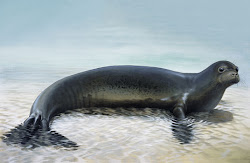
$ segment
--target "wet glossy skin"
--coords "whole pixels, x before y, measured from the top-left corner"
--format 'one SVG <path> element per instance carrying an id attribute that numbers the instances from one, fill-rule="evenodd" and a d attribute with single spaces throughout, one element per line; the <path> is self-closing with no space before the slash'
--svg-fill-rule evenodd
<path id="1" fill-rule="evenodd" d="M 36 126 L 41 125 L 44 130 L 49 130 L 49 122 L 55 115 L 72 109 L 88 107 L 132 107 L 143 108 L 145 107 L 166 109 L 172 112 L 177 118 L 184 118 L 187 113 L 199 111 L 209 111 L 217 105 L 222 97 L 226 88 L 235 83 L 239 82 L 238 69 L 235 65 L 227 61 L 220 61 L 213 64 L 203 71 L 199 73 L 180 73 L 165 69 L 153 67 L 133 66 L 113 66 L 95 69 L 70 76 L 60 80 L 50 86 L 41 93 L 35 101 L 31 110 L 30 117 L 25 121 L 24 126 Z"/>

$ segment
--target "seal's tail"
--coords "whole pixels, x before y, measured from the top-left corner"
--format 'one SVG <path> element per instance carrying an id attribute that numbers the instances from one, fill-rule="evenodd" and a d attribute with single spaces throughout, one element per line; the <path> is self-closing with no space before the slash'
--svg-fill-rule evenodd
<path id="1" fill-rule="evenodd" d="M 2 139 L 7 145 L 16 144 L 26 148 L 35 148 L 41 146 L 50 146 L 52 145 L 62 147 L 76 149 L 74 148 L 78 147 L 76 143 L 70 140 L 64 136 L 54 131 L 45 131 L 39 123 L 32 123 L 32 126 L 31 124 L 27 125 L 19 125 L 2 136 Z"/>

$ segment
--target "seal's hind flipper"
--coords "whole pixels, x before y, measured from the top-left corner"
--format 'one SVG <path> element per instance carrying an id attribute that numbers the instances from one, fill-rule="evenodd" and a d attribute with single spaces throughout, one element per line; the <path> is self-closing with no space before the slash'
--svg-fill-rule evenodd
<path id="1" fill-rule="evenodd" d="M 30 131 L 28 131 L 26 127 L 22 125 L 18 125 L 18 126 L 6 133 L 1 137 L 3 141 L 4 142 L 8 145 L 13 144 L 18 144 L 22 145 L 26 143 L 24 142 L 28 142 L 31 136 L 32 135 Z"/>
<path id="2" fill-rule="evenodd" d="M 39 127 L 41 127 L 34 130 L 33 127 L 29 128 L 27 126 L 29 126 L 35 122 L 34 120 L 30 119 L 28 119 L 29 124 L 26 126 L 27 125 L 20 125 L 18 126 L 6 133 L 1 137 L 3 141 L 4 142 L 8 145 L 15 144 L 22 146 L 20 147 L 29 148 L 35 148 L 41 146 L 54 146 L 67 148 L 76 149 L 77 145 L 75 142 L 69 140 L 69 139 L 62 135 L 54 131 L 44 131 L 39 124 Z"/>
<path id="3" fill-rule="evenodd" d="M 36 117 L 31 116 L 27 118 L 24 122 L 23 126 L 27 128 L 28 128 L 28 126 L 32 124 L 34 122 L 35 118 Z"/>
<path id="4" fill-rule="evenodd" d="M 41 121 L 42 127 L 41 127 L 43 131 L 49 131 L 50 129 L 49 128 L 49 124 L 47 120 L 46 119 L 42 119 Z"/>
<path id="5" fill-rule="evenodd" d="M 70 148 L 75 149 L 79 146 L 76 143 L 70 140 L 64 136 L 59 133 L 58 133 L 54 131 L 51 131 L 47 133 L 48 139 L 48 143 L 49 143 L 48 145 L 52 144 L 50 145 L 61 146 L 66 148 Z"/>
<path id="6" fill-rule="evenodd" d="M 50 129 L 49 130 L 49 125 L 48 120 L 47 120 L 40 115 L 35 116 L 31 115 L 31 116 L 27 118 L 24 122 L 23 126 L 27 128 L 29 128 L 35 130 L 39 128 L 42 128 L 43 131 L 49 131 Z"/>

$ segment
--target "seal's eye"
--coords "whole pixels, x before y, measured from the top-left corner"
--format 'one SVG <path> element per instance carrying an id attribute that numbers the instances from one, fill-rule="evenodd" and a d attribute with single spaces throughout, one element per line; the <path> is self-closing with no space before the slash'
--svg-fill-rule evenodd
<path id="1" fill-rule="evenodd" d="M 217 70 L 221 73 L 225 71 L 225 68 L 223 67 L 221 67 Z"/>
<path id="2" fill-rule="evenodd" d="M 236 70 L 237 73 L 239 70 L 239 68 L 237 66 L 235 70 Z"/>

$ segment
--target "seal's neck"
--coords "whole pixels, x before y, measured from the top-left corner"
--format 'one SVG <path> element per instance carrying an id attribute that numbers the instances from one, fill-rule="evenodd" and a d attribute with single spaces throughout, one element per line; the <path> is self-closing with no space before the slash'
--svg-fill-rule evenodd
<path id="1" fill-rule="evenodd" d="M 218 82 L 217 78 L 214 73 L 212 68 L 208 67 L 208 68 L 197 74 L 196 75 L 194 78 L 194 84 L 196 88 L 204 94 L 218 94 L 222 93 L 223 94 L 226 88 L 221 84 Z"/>
<path id="2" fill-rule="evenodd" d="M 226 88 L 224 86 L 217 82 L 216 77 L 213 71 L 213 69 L 209 68 L 208 68 L 203 71 L 195 75 L 193 79 L 194 84 L 193 82 L 195 92 L 193 92 L 194 98 L 204 102 L 201 105 L 203 106 L 204 110 L 208 111 L 212 109 L 218 104 L 222 97 L 224 93 Z"/>

